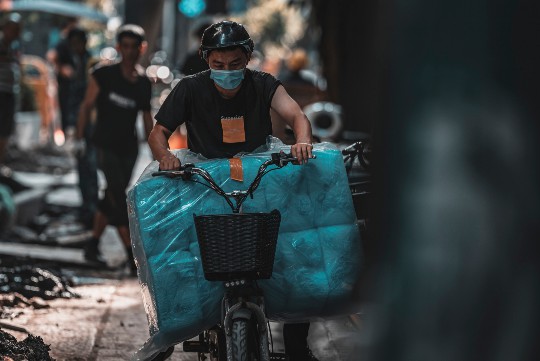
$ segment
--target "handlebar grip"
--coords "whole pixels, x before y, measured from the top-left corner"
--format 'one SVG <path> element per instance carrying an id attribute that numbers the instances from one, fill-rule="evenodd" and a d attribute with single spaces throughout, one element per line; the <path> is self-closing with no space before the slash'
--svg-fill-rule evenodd
<path id="1" fill-rule="evenodd" d="M 154 177 L 161 176 L 165 176 L 171 178 L 182 177 L 187 174 L 186 173 L 186 172 L 182 170 L 166 170 L 164 171 L 160 170 L 156 171 L 158 172 L 153 172 L 151 175 Z"/>
<path id="2" fill-rule="evenodd" d="M 282 167 L 289 163 L 291 163 L 294 165 L 299 165 L 298 158 L 293 156 L 292 157 L 292 153 L 286 153 L 282 151 L 279 153 L 273 153 L 271 154 L 273 163 Z M 315 156 L 314 153 L 310 159 L 314 159 L 318 157 Z"/>
<path id="3" fill-rule="evenodd" d="M 157 172 L 153 172 L 152 175 L 153 177 L 158 176 L 166 176 L 170 178 L 182 177 L 186 177 L 191 175 L 192 173 L 192 169 L 194 168 L 194 164 L 190 163 L 185 163 L 187 164 L 182 165 L 176 170 L 161 170 L 159 167 Z"/>

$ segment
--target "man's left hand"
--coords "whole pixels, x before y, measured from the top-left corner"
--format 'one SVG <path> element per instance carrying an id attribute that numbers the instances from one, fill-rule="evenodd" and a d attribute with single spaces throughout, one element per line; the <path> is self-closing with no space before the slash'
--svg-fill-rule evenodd
<path id="1" fill-rule="evenodd" d="M 300 164 L 304 164 L 308 162 L 308 159 L 313 158 L 312 154 L 313 146 L 311 143 L 303 142 L 299 142 L 291 146 L 291 154 L 298 159 L 299 163 Z"/>

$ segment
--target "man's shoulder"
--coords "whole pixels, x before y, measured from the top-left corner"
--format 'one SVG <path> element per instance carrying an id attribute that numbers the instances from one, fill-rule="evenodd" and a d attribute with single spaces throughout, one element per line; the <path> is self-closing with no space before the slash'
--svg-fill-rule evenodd
<path id="1" fill-rule="evenodd" d="M 92 70 L 93 74 L 110 74 L 119 71 L 119 63 L 112 63 L 108 61 L 97 61 L 93 66 Z"/>
<path id="2" fill-rule="evenodd" d="M 265 81 L 269 79 L 272 80 L 276 80 L 276 78 L 271 74 L 263 71 L 250 69 L 247 69 L 246 71 L 246 75 L 247 74 L 257 81 L 260 80 Z"/>
<path id="3" fill-rule="evenodd" d="M 267 89 L 274 88 L 281 83 L 275 76 L 269 73 L 262 71 L 256 70 L 252 70 L 248 69 L 246 73 L 246 78 L 251 80 L 255 87 L 260 88 Z"/>
<path id="4" fill-rule="evenodd" d="M 209 69 L 194 74 L 188 75 L 182 78 L 182 81 L 191 82 L 189 83 L 195 84 L 199 82 L 204 82 L 208 80 L 206 79 L 210 79 L 210 71 Z"/>
<path id="5" fill-rule="evenodd" d="M 266 92 L 267 91 L 272 91 L 272 89 L 276 89 L 281 83 L 275 76 L 269 73 L 263 71 L 253 70 L 247 69 L 245 78 L 252 84 L 253 88 L 258 89 L 258 91 Z"/>
<path id="6" fill-rule="evenodd" d="M 210 75 L 210 70 L 206 70 L 201 72 L 190 75 L 184 76 L 179 82 L 177 86 L 182 87 L 189 89 L 193 91 L 197 91 L 199 89 L 206 89 L 211 82 Z"/>

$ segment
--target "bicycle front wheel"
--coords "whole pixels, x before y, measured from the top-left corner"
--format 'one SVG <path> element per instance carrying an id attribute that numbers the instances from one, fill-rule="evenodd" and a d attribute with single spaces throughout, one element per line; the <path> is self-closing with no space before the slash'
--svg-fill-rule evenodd
<path id="1" fill-rule="evenodd" d="M 260 361 L 261 359 L 259 353 L 259 336 L 257 330 L 256 324 L 254 321 L 241 318 L 233 320 L 232 329 L 232 352 L 234 361 Z"/>

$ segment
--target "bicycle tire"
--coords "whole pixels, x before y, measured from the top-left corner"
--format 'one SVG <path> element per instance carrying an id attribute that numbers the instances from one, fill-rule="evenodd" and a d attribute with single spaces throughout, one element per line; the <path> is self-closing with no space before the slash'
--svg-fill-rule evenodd
<path id="1" fill-rule="evenodd" d="M 254 319 L 248 320 L 239 317 L 238 319 L 233 320 L 231 337 L 232 345 L 233 361 L 260 361 L 259 337 Z"/>
<path id="2" fill-rule="evenodd" d="M 231 337 L 232 347 L 233 361 L 250 361 L 248 358 L 248 343 L 249 321 L 244 319 L 239 318 L 234 320 L 232 326 L 232 333 Z"/>

